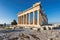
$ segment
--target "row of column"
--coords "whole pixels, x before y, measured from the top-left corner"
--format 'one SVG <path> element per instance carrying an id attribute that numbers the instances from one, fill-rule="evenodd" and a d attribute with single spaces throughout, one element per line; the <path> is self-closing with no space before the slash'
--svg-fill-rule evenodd
<path id="1" fill-rule="evenodd" d="M 30 24 L 36 25 L 34 24 L 38 25 L 37 24 L 39 25 L 39 16 L 40 18 L 39 13 L 39 9 L 37 12 L 38 16 L 37 14 L 37 20 L 35 20 L 35 15 L 36 15 L 34 11 L 33 14 L 33 20 L 31 24 L 30 22 L 31 17 L 30 19 L 31 16 L 30 15 L 32 13 L 28 13 L 24 15 L 18 17 L 18 24 Z M 29 18 L 28 16 L 29 15 Z M 36 23 L 35 24 L 35 22 L 36 22 Z"/>

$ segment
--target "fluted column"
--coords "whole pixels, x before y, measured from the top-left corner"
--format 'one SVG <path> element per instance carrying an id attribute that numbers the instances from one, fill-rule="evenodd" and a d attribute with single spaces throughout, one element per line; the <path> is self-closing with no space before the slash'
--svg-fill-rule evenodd
<path id="1" fill-rule="evenodd" d="M 24 24 L 26 24 L 26 15 L 24 15 Z"/>
<path id="2" fill-rule="evenodd" d="M 22 16 L 23 20 L 22 19 L 23 23 L 24 25 L 24 15 Z"/>
<path id="3" fill-rule="evenodd" d="M 30 12 L 29 14 L 29 26 L 30 24 Z"/>
<path id="4" fill-rule="evenodd" d="M 27 15 L 27 25 L 28 23 L 28 13 Z"/>
<path id="5" fill-rule="evenodd" d="M 21 20 L 20 22 L 21 18 L 20 16 L 19 19 L 19 24 L 21 24 Z"/>
<path id="6" fill-rule="evenodd" d="M 20 22 L 22 25 L 22 16 L 20 16 L 20 20 L 21 18 Z"/>
<path id="7" fill-rule="evenodd" d="M 25 14 L 24 16 L 24 25 L 25 23 Z"/>
<path id="8" fill-rule="evenodd" d="M 33 11 L 33 13 L 33 26 L 34 24 L 35 15 Z"/>
<path id="9" fill-rule="evenodd" d="M 39 26 L 39 9 L 38 11 L 38 17 L 37 20 L 38 18 L 37 23 Z"/>
<path id="10" fill-rule="evenodd" d="M 27 13 L 26 15 L 26 25 L 27 23 Z"/>
<path id="11" fill-rule="evenodd" d="M 25 16 L 25 25 L 26 23 L 26 14 Z"/>
<path id="12" fill-rule="evenodd" d="M 23 17 L 21 15 L 21 24 L 23 24 Z"/>

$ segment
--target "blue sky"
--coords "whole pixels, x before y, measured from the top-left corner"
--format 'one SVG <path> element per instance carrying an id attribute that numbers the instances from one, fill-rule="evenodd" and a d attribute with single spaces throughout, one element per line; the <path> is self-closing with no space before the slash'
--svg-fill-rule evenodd
<path id="1" fill-rule="evenodd" d="M 60 0 L 0 0 L 0 24 L 1 24 L 5 23 L 10 24 L 10 23 L 13 19 L 17 19 L 15 20 L 19 19 L 17 17 L 18 12 L 24 11 L 25 10 L 33 5 L 34 3 L 39 2 L 41 1 L 42 7 L 44 11 L 48 18 L 48 22 L 51 23 L 60 23 Z"/>

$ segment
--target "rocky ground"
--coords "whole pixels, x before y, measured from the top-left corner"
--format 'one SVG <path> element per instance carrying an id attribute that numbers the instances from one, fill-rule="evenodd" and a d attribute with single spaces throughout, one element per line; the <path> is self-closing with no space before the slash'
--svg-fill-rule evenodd
<path id="1" fill-rule="evenodd" d="M 15 31 L 17 30 L 9 32 L 8 31 L 2 32 L 0 32 L 0 40 L 60 40 L 60 30 L 44 30 L 38 31 L 26 29 L 25 30 Z"/>

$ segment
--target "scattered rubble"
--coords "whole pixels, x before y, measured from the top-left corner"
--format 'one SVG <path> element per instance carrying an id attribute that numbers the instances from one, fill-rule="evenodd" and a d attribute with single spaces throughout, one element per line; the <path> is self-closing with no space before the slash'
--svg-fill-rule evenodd
<path id="1" fill-rule="evenodd" d="M 41 30 L 40 32 L 33 30 L 25 30 L 27 31 L 16 32 L 4 33 L 0 33 L 0 40 L 60 40 L 60 30 Z"/>

